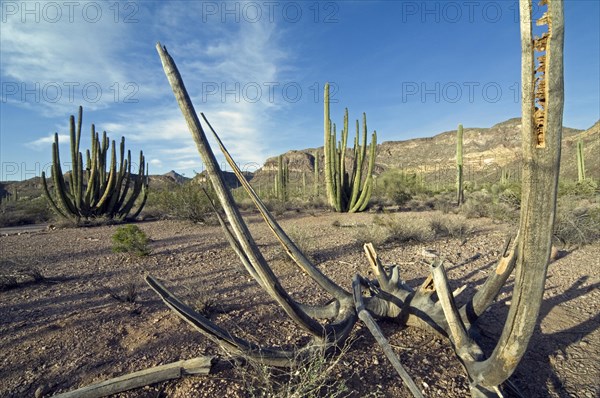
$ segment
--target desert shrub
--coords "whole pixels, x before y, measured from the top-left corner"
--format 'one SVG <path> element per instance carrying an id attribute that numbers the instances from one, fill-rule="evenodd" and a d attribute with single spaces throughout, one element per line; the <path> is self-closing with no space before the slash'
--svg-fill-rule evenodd
<path id="1" fill-rule="evenodd" d="M 4 227 L 31 224 L 45 223 L 53 219 L 54 216 L 47 203 L 43 197 L 36 197 L 38 198 L 15 200 L 11 201 L 3 200 L 0 204 L 0 227 Z"/>
<path id="2" fill-rule="evenodd" d="M 430 222 L 430 226 L 437 237 L 449 237 L 461 239 L 468 237 L 472 233 L 472 229 L 463 216 L 440 215 L 433 218 Z"/>
<path id="3" fill-rule="evenodd" d="M 267 208 L 272 214 L 276 216 L 280 216 L 284 215 L 286 211 L 293 209 L 291 202 L 284 201 L 274 198 L 263 200 Z"/>
<path id="4" fill-rule="evenodd" d="M 9 259 L 0 260 L 0 291 L 15 288 L 25 284 L 38 283 L 46 281 L 47 279 L 42 273 L 40 269 L 35 265 L 25 264 L 18 261 L 13 261 Z"/>
<path id="5" fill-rule="evenodd" d="M 375 216 L 372 224 L 358 229 L 356 235 L 356 240 L 362 243 L 366 243 L 370 242 L 376 245 L 381 245 L 396 242 L 425 242 L 430 241 L 436 236 L 427 220 L 412 217 L 410 218 L 400 218 L 393 215 L 386 216 Z"/>
<path id="6" fill-rule="evenodd" d="M 138 292 L 137 285 L 132 282 L 126 284 L 124 288 L 122 293 L 118 292 L 114 289 L 108 288 L 110 287 L 105 287 L 106 292 L 114 299 L 120 302 L 129 303 L 135 303 L 138 297 Z"/>
<path id="7" fill-rule="evenodd" d="M 150 192 L 147 206 L 150 212 L 158 214 L 160 218 L 166 218 L 192 221 L 197 223 L 202 222 L 206 222 L 212 218 L 213 211 L 209 200 L 202 190 L 201 186 L 193 182 L 189 182 L 184 184 L 175 186 L 170 189 L 159 190 Z"/>
<path id="8" fill-rule="evenodd" d="M 449 213 L 455 210 L 456 206 L 456 200 L 454 196 L 450 197 L 449 195 L 445 194 L 435 195 L 433 202 L 433 209 L 438 210 L 445 214 Z"/>
<path id="9" fill-rule="evenodd" d="M 581 200 L 571 197 L 563 197 L 558 201 L 556 220 L 555 218 L 554 233 L 555 237 L 564 244 L 569 245 L 577 245 L 586 244 L 600 240 L 600 203 L 597 201 Z"/>
<path id="10" fill-rule="evenodd" d="M 113 251 L 118 253 L 122 252 L 134 254 L 138 256 L 144 256 L 149 254 L 150 250 L 148 246 L 149 240 L 146 234 L 137 226 L 132 224 L 122 226 L 118 227 L 112 237 L 113 247 L 112 246 Z"/>
<path id="11" fill-rule="evenodd" d="M 435 207 L 435 199 L 425 194 L 417 194 L 403 206 L 403 209 L 410 211 L 424 211 L 433 210 Z"/>
<path id="12" fill-rule="evenodd" d="M 376 193 L 378 196 L 383 197 L 390 201 L 394 204 L 402 206 L 409 202 L 414 196 L 420 193 L 426 193 L 426 190 L 418 177 L 417 173 L 408 173 L 398 170 L 388 170 L 378 177 Z"/>
<path id="13" fill-rule="evenodd" d="M 593 178 L 588 178 L 580 182 L 564 179 L 559 179 L 559 188 L 558 190 L 559 196 L 570 196 L 591 197 L 595 194 L 600 193 L 599 189 L 598 184 Z"/>
<path id="14" fill-rule="evenodd" d="M 473 192 L 459 208 L 459 212 L 468 218 L 477 218 L 486 217 L 508 222 L 516 222 L 518 219 L 518 209 L 504 202 L 501 202 L 498 197 L 494 197 L 494 195 L 484 191 Z"/>
<path id="15" fill-rule="evenodd" d="M 498 194 L 498 202 L 503 203 L 514 209 L 519 209 L 521 204 L 521 189 L 520 185 L 514 184 L 508 187 L 507 187 Z"/>
<path id="16" fill-rule="evenodd" d="M 339 374 L 347 369 L 344 363 L 350 342 L 346 344 L 336 356 L 328 355 L 323 347 L 316 347 L 308 353 L 303 354 L 299 353 L 289 368 L 279 368 L 266 365 L 250 358 L 245 358 L 245 365 L 236 368 L 240 379 L 250 397 L 307 398 L 330 397 L 334 398 L 348 396 L 348 387 L 346 383 L 347 377 L 339 377 Z"/>

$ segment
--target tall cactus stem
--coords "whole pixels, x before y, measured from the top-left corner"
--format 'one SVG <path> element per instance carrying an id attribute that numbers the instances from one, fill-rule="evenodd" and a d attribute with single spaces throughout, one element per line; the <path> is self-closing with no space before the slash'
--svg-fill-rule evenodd
<path id="1" fill-rule="evenodd" d="M 118 169 L 115 142 L 110 140 L 104 131 L 101 140 L 92 123 L 91 130 L 91 148 L 85 151 L 85 170 L 83 154 L 79 151 L 81 137 L 82 115 L 82 107 L 79 107 L 77 123 L 72 115 L 69 120 L 70 136 L 71 171 L 69 177 L 69 185 L 65 181 L 61 166 L 58 141 L 58 134 L 56 134 L 52 148 L 52 177 L 54 194 L 51 193 L 47 183 L 45 173 L 42 173 L 44 193 L 52 208 L 59 216 L 77 221 L 99 217 L 123 219 L 127 216 L 140 193 L 145 194 L 135 214 L 139 214 L 145 202 L 148 180 L 143 154 L 140 150 L 140 169 L 134 183 L 133 191 L 129 194 L 131 182 L 131 158 L 130 151 L 125 161 L 125 139 L 121 138 Z M 111 148 L 109 171 L 106 170 L 108 149 Z"/>
<path id="2" fill-rule="evenodd" d="M 356 133 L 353 151 L 354 157 L 352 166 L 347 169 L 346 156 L 349 131 L 348 114 L 348 108 L 344 112 L 344 118 L 340 141 L 336 143 L 336 133 L 335 124 L 331 124 L 329 100 L 329 84 L 326 84 L 324 94 L 324 144 L 325 162 L 324 169 L 328 203 L 336 212 L 354 212 L 364 210 L 368 204 L 372 191 L 372 176 L 376 151 L 376 132 L 372 136 L 372 140 L 367 161 L 367 129 L 366 114 L 363 113 L 363 122 L 362 139 L 360 138 L 359 121 L 356 121 Z"/>
<path id="3" fill-rule="evenodd" d="M 463 177 L 463 128 L 462 124 L 458 124 L 457 137 L 456 162 L 457 168 L 457 204 L 459 205 L 464 202 Z"/>
<path id="4" fill-rule="evenodd" d="M 583 182 L 586 178 L 585 162 L 584 155 L 583 141 L 579 140 L 577 143 L 577 149 L 576 153 L 577 159 L 578 181 L 579 183 Z"/>

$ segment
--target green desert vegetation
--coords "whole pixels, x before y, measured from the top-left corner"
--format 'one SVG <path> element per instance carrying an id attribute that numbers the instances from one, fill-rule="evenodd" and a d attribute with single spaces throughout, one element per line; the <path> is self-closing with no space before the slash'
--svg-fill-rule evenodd
<path id="1" fill-rule="evenodd" d="M 131 174 L 132 164 L 131 153 L 129 150 L 125 159 L 125 137 L 121 138 L 119 162 L 117 164 L 116 144 L 113 139 L 112 143 L 104 130 L 101 136 L 95 129 L 95 125 L 91 124 L 91 148 L 85 151 L 85 162 L 80 147 L 83 109 L 80 105 L 77 122 L 72 114 L 69 121 L 70 133 L 71 169 L 66 180 L 61 164 L 58 133 L 55 134 L 52 146 L 52 192 L 47 184 L 45 172 L 41 175 L 45 195 L 51 207 L 60 217 L 77 222 L 101 218 L 121 220 L 128 218 L 135 219 L 144 206 L 147 197 L 148 177 L 147 166 L 142 150 L 139 157 L 139 169 L 137 175 Z M 136 210 L 132 209 L 141 193 L 141 199 Z M 110 148 L 110 159 L 108 156 Z"/>
<path id="2" fill-rule="evenodd" d="M 150 254 L 149 239 L 143 230 L 140 229 L 137 225 L 131 224 L 126 224 L 128 225 L 119 226 L 111 237 L 113 244 L 112 250 L 116 253 L 126 253 L 138 256 L 145 256 Z"/>
<path id="3" fill-rule="evenodd" d="M 367 151 L 367 122 L 366 113 L 363 113 L 362 126 L 362 137 L 359 131 L 359 121 L 356 119 L 356 134 L 352 151 L 353 155 L 350 169 L 346 170 L 347 157 L 346 155 L 349 132 L 348 109 L 344 110 L 343 128 L 341 132 L 341 139 L 337 143 L 336 132 L 336 126 L 330 119 L 330 100 L 329 83 L 326 83 L 324 91 L 324 167 L 325 181 L 328 203 L 336 212 L 354 212 L 366 210 L 373 188 L 373 172 L 376 155 L 377 134 L 375 130 L 371 136 L 371 141 Z"/>
<path id="4" fill-rule="evenodd" d="M 213 219 L 212 215 L 213 211 L 210 203 L 209 188 L 206 184 L 201 184 L 192 180 L 179 184 L 169 184 L 168 186 L 150 190 L 144 215 L 150 217 L 165 219 L 170 219 L 187 220 L 196 223 L 200 223 L 209 222 Z"/>

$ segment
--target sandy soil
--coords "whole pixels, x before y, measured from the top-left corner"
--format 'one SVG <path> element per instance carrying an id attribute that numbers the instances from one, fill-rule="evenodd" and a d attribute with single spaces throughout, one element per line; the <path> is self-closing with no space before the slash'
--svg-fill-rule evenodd
<path id="1" fill-rule="evenodd" d="M 220 355 L 218 348 L 171 312 L 143 281 L 145 274 L 154 275 L 195 308 L 210 305 L 211 320 L 251 341 L 269 345 L 303 344 L 307 337 L 286 318 L 283 312 L 243 271 L 218 226 L 208 226 L 172 221 L 154 221 L 137 224 L 151 237 L 152 255 L 140 258 L 111 252 L 111 238 L 117 226 L 49 230 L 0 236 L 1 274 L 23 265 L 37 267 L 48 280 L 28 283 L 0 292 L 0 397 L 49 396 L 140 369 L 202 355 Z M 550 265 L 540 322 L 529 350 L 511 380 L 526 397 L 599 397 L 600 371 L 600 244 L 567 251 L 564 256 Z M 468 284 L 462 302 L 484 278 L 498 255 L 510 227 L 487 220 L 471 220 L 475 232 L 465 240 L 445 238 L 424 244 L 387 244 L 377 250 L 385 263 L 401 264 L 408 284 L 417 287 L 428 273 L 421 260 L 423 248 L 436 250 L 446 261 L 453 288 Z M 348 290 L 353 274 L 370 275 L 361 248 L 361 232 L 373 222 L 373 214 L 343 215 L 329 213 L 289 214 L 281 218 L 283 227 L 296 237 L 328 276 Z M 418 328 L 402 328 L 391 322 L 380 322 L 404 365 L 427 396 L 467 397 L 468 382 L 447 341 Z M 331 374 L 332 381 L 344 379 L 351 397 L 410 397 L 365 326 L 356 324 L 353 344 Z M 249 396 L 247 384 L 239 370 L 221 366 L 219 371 L 208 376 L 191 376 L 123 393 L 119 397 L 224 397 Z M 323 302 L 328 299 L 284 257 L 255 214 L 247 217 L 258 243 L 285 287 L 300 302 Z M 509 306 L 511 281 L 497 302 L 481 320 L 483 347 L 489 353 L 500 331 Z M 108 291 L 124 296 L 133 283 L 138 295 L 134 303 L 119 302 Z M 393 215 L 407 220 L 430 216 L 434 213 L 402 213 Z"/>

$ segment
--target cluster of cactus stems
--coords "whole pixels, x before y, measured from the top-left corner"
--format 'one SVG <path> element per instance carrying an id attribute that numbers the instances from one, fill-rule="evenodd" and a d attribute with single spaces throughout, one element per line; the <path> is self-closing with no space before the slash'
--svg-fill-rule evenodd
<path id="1" fill-rule="evenodd" d="M 584 160 L 583 141 L 579 140 L 577 143 L 577 148 L 576 152 L 577 162 L 578 178 L 578 182 L 582 182 L 586 179 L 585 164 Z"/>
<path id="2" fill-rule="evenodd" d="M 359 121 L 356 119 L 356 134 L 353 147 L 354 157 L 351 171 L 346 170 L 346 160 L 347 141 L 349 132 L 348 121 L 348 108 L 345 109 L 343 129 L 341 133 L 341 140 L 336 144 L 336 128 L 330 118 L 329 86 L 327 82 L 324 91 L 324 149 L 325 161 L 324 170 L 328 202 L 333 209 L 338 212 L 352 212 L 363 211 L 367 207 L 373 188 L 373 172 L 376 154 L 376 131 L 372 133 L 371 141 L 367 156 L 367 129 L 366 114 L 363 112 L 363 121 L 362 138 L 359 143 Z"/>
<path id="3" fill-rule="evenodd" d="M 457 131 L 457 146 L 456 155 L 457 177 L 457 204 L 459 205 L 464 202 L 463 176 L 463 125 L 459 123 Z"/>
<path id="4" fill-rule="evenodd" d="M 86 151 L 84 169 L 83 156 L 79 150 L 82 124 L 82 107 L 79 107 L 78 119 L 76 126 L 74 116 L 70 116 L 70 145 L 72 170 L 68 177 L 68 184 L 62 171 L 59 150 L 58 134 L 55 134 L 52 150 L 52 177 L 54 188 L 54 196 L 50 192 L 44 171 L 42 174 L 42 181 L 45 195 L 54 211 L 61 216 L 78 222 L 82 219 L 86 220 L 101 217 L 121 220 L 127 218 L 132 210 L 137 198 L 142 194 L 141 202 L 130 218 L 136 218 L 144 206 L 147 196 L 148 179 L 147 168 L 143 152 L 140 150 L 139 168 L 137 176 L 131 176 L 131 152 L 127 150 L 127 156 L 125 160 L 125 138 L 121 138 L 119 164 L 117 161 L 115 141 L 110 142 L 106 132 L 103 132 L 101 140 L 92 123 L 91 130 L 91 150 Z M 110 149 L 110 163 L 107 162 Z"/>
<path id="5" fill-rule="evenodd" d="M 277 173 L 275 177 L 275 194 L 278 199 L 282 201 L 287 200 L 288 196 L 288 188 L 287 190 L 289 179 L 289 170 L 288 163 L 284 161 L 283 157 L 281 154 L 278 159 Z"/>

